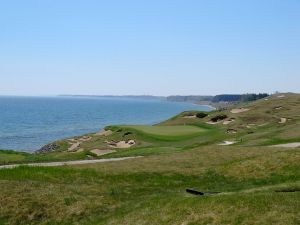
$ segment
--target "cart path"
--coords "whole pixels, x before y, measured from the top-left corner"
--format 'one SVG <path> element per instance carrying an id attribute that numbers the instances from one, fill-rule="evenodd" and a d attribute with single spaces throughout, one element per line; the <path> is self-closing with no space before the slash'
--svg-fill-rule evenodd
<path id="1" fill-rule="evenodd" d="M 18 164 L 4 165 L 0 166 L 0 169 L 6 169 L 15 168 L 21 166 L 32 166 L 51 167 L 59 166 L 72 165 L 78 165 L 91 164 L 100 163 L 111 162 L 122 161 L 126 160 L 140 158 L 144 156 L 137 156 L 135 157 L 127 157 L 117 158 L 103 159 L 85 160 L 67 161 L 57 162 L 53 162 L 35 163 L 30 163 Z"/>

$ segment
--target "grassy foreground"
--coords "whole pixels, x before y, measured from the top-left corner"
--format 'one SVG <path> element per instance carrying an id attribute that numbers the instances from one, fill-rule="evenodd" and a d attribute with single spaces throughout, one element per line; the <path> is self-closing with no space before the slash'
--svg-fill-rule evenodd
<path id="1" fill-rule="evenodd" d="M 235 114 L 229 110 L 212 112 L 207 117 L 197 118 L 183 113 L 157 126 L 152 127 L 138 126 L 119 126 L 107 127 L 113 132 L 108 136 L 99 136 L 90 134 L 91 138 L 80 144 L 84 151 L 70 152 L 61 150 L 48 154 L 34 155 L 11 152 L 1 152 L 0 159 L 15 162 L 25 162 L 31 157 L 42 158 L 65 155 L 66 159 L 85 157 L 94 148 L 108 148 L 104 141 L 132 139 L 136 141 L 135 145 L 126 149 L 118 149 L 113 153 L 101 157 L 105 158 L 140 155 L 145 157 L 126 161 L 65 167 L 23 167 L 0 170 L 0 224 L 171 224 L 185 225 L 206 224 L 283 224 L 300 224 L 300 148 L 273 147 L 273 145 L 299 141 L 300 99 L 299 95 L 286 94 L 284 98 L 276 96 L 238 107 L 249 110 Z M 186 193 L 186 187 L 206 192 L 221 192 L 216 195 L 196 196 Z M 211 124 L 211 119 L 222 114 L 227 118 Z M 226 146 L 217 145 L 223 141 L 236 141 L 234 145 Z M 286 118 L 285 123 L 280 123 L 282 118 Z M 234 122 L 223 123 L 229 120 Z"/>

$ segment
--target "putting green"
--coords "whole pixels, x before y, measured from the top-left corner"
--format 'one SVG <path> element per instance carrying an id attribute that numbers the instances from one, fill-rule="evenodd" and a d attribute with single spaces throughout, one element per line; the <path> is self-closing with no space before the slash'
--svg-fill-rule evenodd
<path id="1" fill-rule="evenodd" d="M 171 136 L 184 136 L 191 135 L 203 132 L 205 131 L 205 129 L 194 126 L 147 126 L 138 125 L 134 126 L 126 126 L 126 127 L 141 131 L 145 133 L 154 135 Z"/>

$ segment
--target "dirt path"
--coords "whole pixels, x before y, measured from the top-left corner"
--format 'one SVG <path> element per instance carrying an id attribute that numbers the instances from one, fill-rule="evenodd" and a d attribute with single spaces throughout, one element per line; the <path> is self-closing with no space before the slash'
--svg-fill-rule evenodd
<path id="1" fill-rule="evenodd" d="M 293 143 L 282 144 L 269 146 L 272 147 L 276 147 L 291 148 L 295 148 L 300 147 L 300 142 L 295 142 Z"/>
<path id="2" fill-rule="evenodd" d="M 57 162 L 52 162 L 38 163 L 20 164 L 4 165 L 0 166 L 0 169 L 4 169 L 15 168 L 19 166 L 32 166 L 51 167 L 57 166 L 74 165 L 78 165 L 91 164 L 100 163 L 111 162 L 122 161 L 132 159 L 140 158 L 143 156 L 139 156 L 135 157 L 128 157 L 118 158 L 104 159 L 86 160 L 67 161 Z"/>

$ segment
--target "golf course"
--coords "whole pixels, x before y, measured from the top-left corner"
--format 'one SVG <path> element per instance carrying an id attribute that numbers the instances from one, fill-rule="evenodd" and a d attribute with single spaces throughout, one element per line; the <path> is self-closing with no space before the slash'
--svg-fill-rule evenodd
<path id="1" fill-rule="evenodd" d="M 137 224 L 201 225 L 208 224 L 218 225 L 223 224 L 274 225 L 300 224 L 300 94 L 285 93 L 272 95 L 259 100 L 232 105 L 226 108 L 209 112 L 184 112 L 154 126 L 138 125 L 117 125 L 109 126 L 99 132 L 57 141 L 46 146 L 34 154 L 24 152 L 8 151 L 4 150 L 0 151 L 0 166 L 14 165 L 12 169 L 4 167 L 0 169 L 0 224 Z M 59 164 L 48 164 L 54 162 Z"/>

